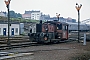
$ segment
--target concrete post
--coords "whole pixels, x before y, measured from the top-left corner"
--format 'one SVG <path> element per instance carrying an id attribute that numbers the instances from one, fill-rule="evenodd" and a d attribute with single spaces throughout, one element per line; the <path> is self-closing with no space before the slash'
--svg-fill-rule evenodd
<path id="1" fill-rule="evenodd" d="M 84 33 L 84 38 L 83 45 L 86 45 L 86 33 Z"/>

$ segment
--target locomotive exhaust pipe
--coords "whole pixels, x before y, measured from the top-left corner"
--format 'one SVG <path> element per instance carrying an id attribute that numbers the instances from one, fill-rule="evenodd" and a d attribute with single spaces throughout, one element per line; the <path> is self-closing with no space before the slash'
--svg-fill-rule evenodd
<path id="1" fill-rule="evenodd" d="M 40 20 L 40 24 L 42 24 L 42 20 Z"/>

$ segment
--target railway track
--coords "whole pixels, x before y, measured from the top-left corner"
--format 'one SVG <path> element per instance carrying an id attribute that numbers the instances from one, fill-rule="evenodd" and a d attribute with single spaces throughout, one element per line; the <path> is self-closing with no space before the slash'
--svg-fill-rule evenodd
<path id="1" fill-rule="evenodd" d="M 89 41 L 90 39 L 90 32 L 84 32 L 80 32 L 79 38 L 81 39 L 79 40 L 83 40 L 84 38 L 84 33 L 86 34 L 86 40 Z M 75 40 L 78 40 L 78 33 L 69 33 L 69 39 L 73 40 L 71 39 Z"/>
<path id="2" fill-rule="evenodd" d="M 8 43 L 8 38 L 6 36 L 2 36 L 1 38 L 0 36 L 0 50 L 8 49 L 13 48 L 14 48 L 27 47 L 32 45 L 32 46 L 36 44 L 36 42 L 30 42 L 29 37 L 27 36 L 14 36 L 9 38 L 9 41 L 10 45 L 6 44 Z"/>
<path id="3" fill-rule="evenodd" d="M 29 37 L 27 36 L 13 36 L 9 38 L 9 41 L 10 45 L 7 45 L 8 41 L 8 40 L 7 36 L 0 36 L 0 50 L 3 50 L 13 48 L 18 48 L 22 47 L 35 46 L 40 45 L 42 44 L 38 44 L 35 42 L 30 42 Z M 77 41 L 78 38 L 78 34 L 76 33 L 69 33 L 69 38 L 67 42 Z M 84 33 L 80 33 L 80 40 L 83 40 L 84 38 Z M 90 33 L 85 34 L 88 36 L 86 37 L 88 41 L 89 39 L 90 41 Z"/>

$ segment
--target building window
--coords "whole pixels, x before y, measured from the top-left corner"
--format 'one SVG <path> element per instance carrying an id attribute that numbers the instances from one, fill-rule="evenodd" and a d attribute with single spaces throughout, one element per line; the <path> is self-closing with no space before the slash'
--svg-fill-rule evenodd
<path id="1" fill-rule="evenodd" d="M 37 15 L 39 15 L 38 13 Z"/>
<path id="2" fill-rule="evenodd" d="M 1 33 L 1 27 L 0 29 L 0 35 Z"/>
<path id="3" fill-rule="evenodd" d="M 34 15 L 33 13 L 32 15 Z"/>
<path id="4" fill-rule="evenodd" d="M 32 17 L 34 17 L 33 15 Z"/>
<path id="5" fill-rule="evenodd" d="M 16 28 L 15 31 L 15 33 L 18 33 L 18 28 Z"/>
<path id="6" fill-rule="evenodd" d="M 34 19 L 33 17 L 32 19 Z"/>

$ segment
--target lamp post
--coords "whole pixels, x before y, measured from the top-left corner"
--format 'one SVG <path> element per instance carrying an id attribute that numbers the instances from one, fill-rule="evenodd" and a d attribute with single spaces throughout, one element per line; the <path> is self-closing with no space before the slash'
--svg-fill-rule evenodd
<path id="1" fill-rule="evenodd" d="M 75 8 L 77 9 L 78 13 L 78 44 L 80 42 L 79 39 L 79 35 L 80 23 L 80 10 L 82 6 L 82 4 L 78 5 L 78 4 L 77 2 Z"/>
<path id="2" fill-rule="evenodd" d="M 56 15 L 58 19 L 59 22 L 59 18 L 60 14 L 56 13 Z"/>
<path id="3" fill-rule="evenodd" d="M 11 0 L 6 0 L 3 2 L 5 2 L 8 12 L 8 37 L 7 44 L 10 48 L 10 44 L 9 37 L 10 37 L 9 34 L 10 28 L 9 30 L 10 22 L 10 18 L 9 9 L 9 5 Z"/>

